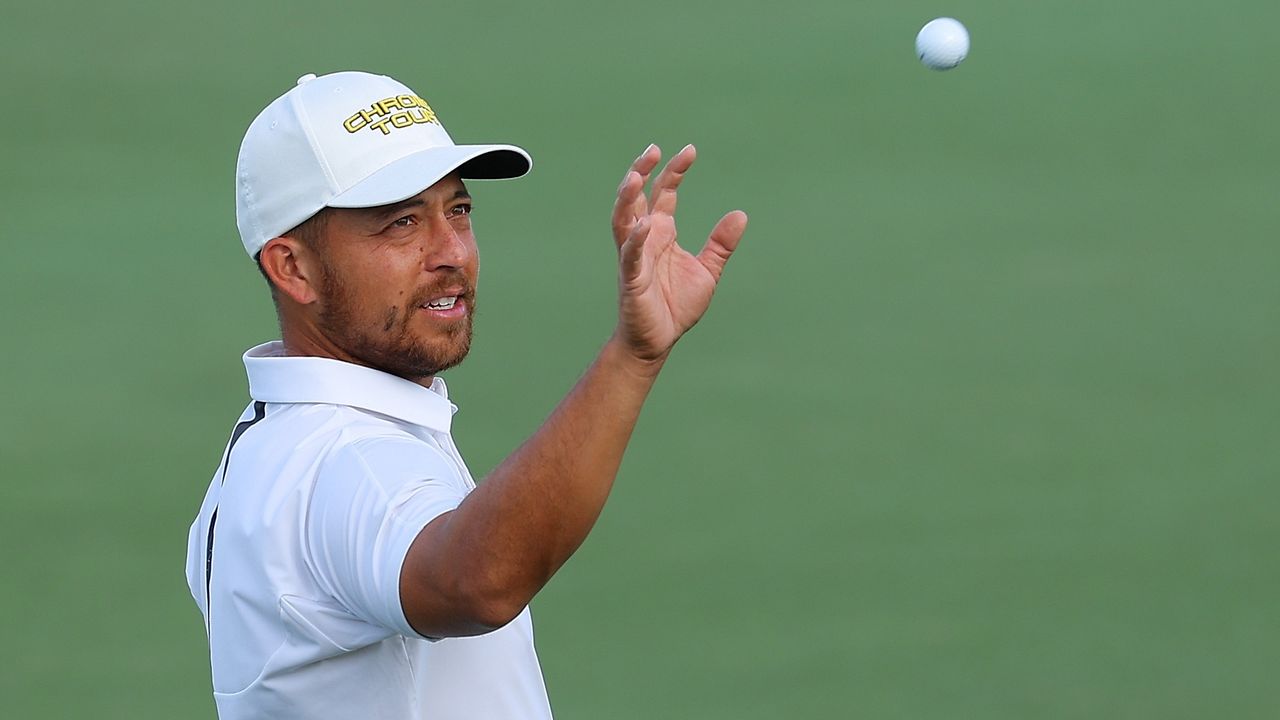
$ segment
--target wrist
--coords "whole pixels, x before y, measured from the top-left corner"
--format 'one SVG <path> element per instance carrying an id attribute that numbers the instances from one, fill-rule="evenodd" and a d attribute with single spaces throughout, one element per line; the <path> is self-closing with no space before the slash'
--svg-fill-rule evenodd
<path id="1" fill-rule="evenodd" d="M 665 363 L 669 354 L 669 350 L 654 358 L 647 358 L 637 355 L 622 338 L 615 334 L 609 338 L 601 352 L 601 359 L 637 378 L 651 383 L 655 380 Z"/>

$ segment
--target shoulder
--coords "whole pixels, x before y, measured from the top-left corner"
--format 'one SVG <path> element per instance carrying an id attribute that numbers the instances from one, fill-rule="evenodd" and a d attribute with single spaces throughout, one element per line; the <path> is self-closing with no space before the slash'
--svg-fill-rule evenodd
<path id="1" fill-rule="evenodd" d="M 386 494 L 393 495 L 407 483 L 427 481 L 442 481 L 450 484 L 461 483 L 461 476 L 456 466 L 437 443 L 418 436 L 398 424 L 348 408 L 339 408 L 343 421 L 341 427 L 335 427 L 320 461 L 317 479 L 344 482 L 365 480 L 382 489 Z"/>
<path id="2" fill-rule="evenodd" d="M 379 414 L 344 405 L 313 403 L 299 403 L 281 404 L 268 403 L 262 427 L 281 439 L 292 438 L 300 443 L 318 447 L 329 453 L 337 451 L 362 450 L 371 454 L 415 447 L 430 448 L 435 444 L 416 435 L 403 423 Z M 295 446 L 282 448 L 287 451 L 299 449 Z"/>

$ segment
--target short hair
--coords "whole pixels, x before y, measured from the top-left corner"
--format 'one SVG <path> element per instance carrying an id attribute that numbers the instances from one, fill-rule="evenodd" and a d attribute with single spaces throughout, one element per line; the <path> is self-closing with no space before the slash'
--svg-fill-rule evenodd
<path id="1" fill-rule="evenodd" d="M 280 235 L 299 239 L 304 245 L 317 250 L 323 246 L 325 229 L 327 225 L 329 213 L 327 207 L 322 209 L 295 227 Z M 280 306 L 278 289 L 265 270 L 261 258 L 262 251 L 260 249 L 253 257 L 260 273 L 268 285 L 273 303 L 279 316 Z"/>
<path id="2" fill-rule="evenodd" d="M 321 247 L 324 240 L 324 233 L 328 219 L 328 210 L 327 206 L 291 229 L 280 235 L 296 238 L 309 247 L 315 249 Z M 260 273 L 270 288 L 273 300 L 278 306 L 277 289 L 266 272 L 261 259 L 261 249 L 253 257 Z"/>

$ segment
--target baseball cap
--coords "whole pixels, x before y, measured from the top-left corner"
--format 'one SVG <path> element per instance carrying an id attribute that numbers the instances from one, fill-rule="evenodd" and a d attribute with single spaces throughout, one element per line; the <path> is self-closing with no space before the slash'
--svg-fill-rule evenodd
<path id="1" fill-rule="evenodd" d="M 356 208 L 393 204 L 414 196 L 456 170 L 466 179 L 504 179 L 524 176 L 533 164 L 527 152 L 513 145 L 456 145 L 429 104 L 410 88 L 389 77 L 361 72 L 339 72 L 320 76 L 304 74 L 290 90 L 268 105 L 250 124 L 239 150 L 236 173 L 237 224 L 245 250 L 253 258 L 268 241 L 295 227 L 325 207 Z"/>

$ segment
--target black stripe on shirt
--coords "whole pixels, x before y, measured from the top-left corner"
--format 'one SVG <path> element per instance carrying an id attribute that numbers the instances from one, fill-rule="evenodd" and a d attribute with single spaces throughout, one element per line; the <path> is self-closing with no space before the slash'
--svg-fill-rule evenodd
<path id="1" fill-rule="evenodd" d="M 222 468 L 220 485 L 224 485 L 233 448 L 244 432 L 264 418 L 266 404 L 257 400 L 254 404 L 254 417 L 239 423 L 234 428 L 226 453 Z M 206 548 L 206 621 L 210 614 L 211 572 L 213 555 L 214 535 L 216 525 L 218 508 L 216 503 L 210 518 Z"/>

